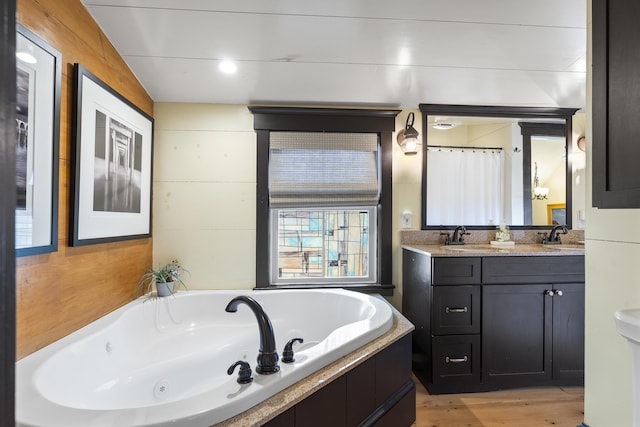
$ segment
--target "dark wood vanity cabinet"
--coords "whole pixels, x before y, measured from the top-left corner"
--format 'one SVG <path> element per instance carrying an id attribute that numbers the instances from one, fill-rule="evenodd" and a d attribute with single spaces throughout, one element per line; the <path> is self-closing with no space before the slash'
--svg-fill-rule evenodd
<path id="1" fill-rule="evenodd" d="M 405 249 L 403 253 L 403 311 L 406 317 L 416 325 L 414 336 L 414 358 L 422 363 L 413 364 L 416 374 L 431 393 L 468 392 L 537 385 L 582 385 L 584 366 L 584 256 L 541 256 L 435 257 Z"/>

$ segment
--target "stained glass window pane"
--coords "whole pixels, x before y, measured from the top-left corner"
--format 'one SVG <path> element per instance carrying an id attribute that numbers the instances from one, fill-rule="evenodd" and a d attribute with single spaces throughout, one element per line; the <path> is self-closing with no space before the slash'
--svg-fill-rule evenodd
<path id="1" fill-rule="evenodd" d="M 369 245 L 370 221 L 375 209 L 367 208 L 364 209 L 316 209 L 312 210 L 290 209 L 277 210 L 277 273 L 274 281 L 282 283 L 294 282 L 298 279 L 308 282 L 308 278 L 322 280 L 327 279 L 357 279 L 361 281 L 369 281 L 373 279 L 370 256 L 372 249 Z"/>

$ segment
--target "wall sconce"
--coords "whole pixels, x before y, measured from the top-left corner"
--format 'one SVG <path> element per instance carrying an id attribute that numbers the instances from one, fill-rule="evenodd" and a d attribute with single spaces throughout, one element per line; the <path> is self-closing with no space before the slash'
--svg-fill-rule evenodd
<path id="1" fill-rule="evenodd" d="M 539 179 L 537 173 L 538 168 L 537 166 L 537 162 L 534 162 L 535 170 L 533 184 L 534 188 L 533 189 L 532 200 L 544 200 L 548 199 L 549 188 L 544 187 L 540 187 L 539 183 Z"/>
<path id="2" fill-rule="evenodd" d="M 410 112 L 407 118 L 406 124 L 404 129 L 399 132 L 397 136 L 397 141 L 405 155 L 413 155 L 417 154 L 417 149 L 419 133 L 413 126 L 414 120 L 414 113 Z"/>

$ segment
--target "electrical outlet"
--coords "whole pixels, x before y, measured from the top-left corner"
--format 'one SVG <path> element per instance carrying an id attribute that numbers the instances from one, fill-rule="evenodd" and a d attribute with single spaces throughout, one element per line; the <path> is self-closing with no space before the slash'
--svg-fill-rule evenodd
<path id="1" fill-rule="evenodd" d="M 402 228 L 411 228 L 412 226 L 412 216 L 411 212 L 403 212 L 402 217 Z"/>

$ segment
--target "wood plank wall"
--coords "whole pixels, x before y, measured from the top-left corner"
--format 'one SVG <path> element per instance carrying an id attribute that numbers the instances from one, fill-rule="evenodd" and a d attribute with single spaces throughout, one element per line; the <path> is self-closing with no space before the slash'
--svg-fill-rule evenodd
<path id="1" fill-rule="evenodd" d="M 144 239 L 74 248 L 68 246 L 72 139 L 73 83 L 73 63 L 80 63 L 148 114 L 153 115 L 153 101 L 144 89 L 79 0 L 17 0 L 17 21 L 32 31 L 62 53 L 62 82 L 59 196 L 58 252 L 18 258 L 16 264 L 17 299 L 16 358 L 20 359 L 125 304 L 134 298 L 134 288 L 139 278 L 152 263 L 152 239 Z"/>

